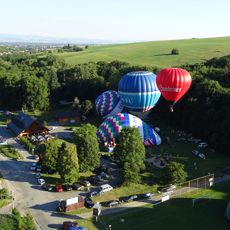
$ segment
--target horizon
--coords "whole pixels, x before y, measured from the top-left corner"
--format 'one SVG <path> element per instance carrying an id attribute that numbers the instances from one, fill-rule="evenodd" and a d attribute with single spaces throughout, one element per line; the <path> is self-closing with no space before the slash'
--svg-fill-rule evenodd
<path id="1" fill-rule="evenodd" d="M 79 1 L 67 0 L 64 2 L 57 2 L 53 0 L 42 1 L 35 1 L 32 5 L 30 0 L 22 0 L 19 2 L 15 0 L 11 0 L 2 3 L 2 9 L 4 9 L 0 16 L 2 22 L 0 26 L 1 34 L 5 34 L 21 36 L 32 36 L 53 37 L 59 39 L 67 38 L 72 39 L 81 38 L 79 39 L 99 40 L 139 42 L 150 41 L 177 40 L 195 38 L 226 37 L 230 35 L 230 29 L 224 25 L 230 20 L 230 16 L 228 10 L 230 7 L 230 2 L 226 0 L 215 0 L 211 2 L 207 0 L 197 1 L 199 0 L 190 1 L 176 0 L 172 2 L 168 0 L 158 1 L 143 0 L 142 2 L 135 0 L 118 1 L 109 3 L 105 0 L 96 3 L 92 0 Z"/>

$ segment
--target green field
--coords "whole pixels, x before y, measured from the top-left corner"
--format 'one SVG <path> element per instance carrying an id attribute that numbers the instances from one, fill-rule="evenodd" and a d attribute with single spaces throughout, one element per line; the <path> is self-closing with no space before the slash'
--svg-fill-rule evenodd
<path id="1" fill-rule="evenodd" d="M 81 52 L 69 52 L 57 54 L 57 56 L 64 58 L 67 63 L 73 65 L 81 63 L 85 63 L 91 61 L 95 62 L 100 61 L 109 61 L 118 60 L 127 62 L 133 65 L 141 65 L 163 67 L 179 66 L 185 64 L 190 64 L 202 62 L 209 59 L 213 57 L 218 57 L 230 54 L 230 37 L 224 37 L 222 38 L 191 39 L 181 40 L 162 41 L 148 42 L 136 43 L 113 45 L 105 45 L 91 46 L 87 49 Z M 171 51 L 174 47 L 175 48 L 179 49 L 179 55 L 170 55 Z"/>
<path id="2" fill-rule="evenodd" d="M 230 199 L 230 181 L 222 184 L 217 185 L 211 189 L 207 190 L 203 190 L 199 193 L 186 195 L 182 197 L 175 198 L 169 201 L 154 207 L 150 204 L 142 207 L 137 208 L 114 215 L 103 216 L 102 220 L 106 226 L 111 225 L 113 230 L 124 230 L 128 229 L 137 230 L 147 230 L 151 229 L 158 230 L 199 230 L 207 229 L 214 230 L 218 229 L 221 230 L 225 230 L 230 228 L 230 224 L 224 217 L 227 204 Z M 89 219 L 90 220 L 78 220 L 79 224 L 84 225 L 86 229 L 95 230 L 100 229 L 102 230 L 106 228 L 99 224 L 95 224 L 93 220 Z M 207 198 L 200 201 L 195 204 L 195 207 L 192 206 L 192 199 L 197 198 L 203 196 L 207 196 Z"/>

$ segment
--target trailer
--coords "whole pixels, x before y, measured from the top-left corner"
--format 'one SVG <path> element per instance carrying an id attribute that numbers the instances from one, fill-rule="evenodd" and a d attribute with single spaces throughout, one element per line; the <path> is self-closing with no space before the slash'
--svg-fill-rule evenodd
<path id="1" fill-rule="evenodd" d="M 66 212 L 71 211 L 84 207 L 84 198 L 82 196 L 79 196 L 71 198 L 64 200 L 60 200 L 57 208 L 57 211 L 62 212 Z"/>

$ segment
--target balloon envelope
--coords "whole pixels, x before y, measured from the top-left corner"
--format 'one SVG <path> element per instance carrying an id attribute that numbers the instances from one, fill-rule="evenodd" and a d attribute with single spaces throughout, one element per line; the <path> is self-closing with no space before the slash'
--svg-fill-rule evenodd
<path id="1" fill-rule="evenodd" d="M 138 130 L 141 136 L 143 142 L 145 146 L 159 145 L 162 141 L 161 142 L 161 137 L 148 125 L 139 118 L 130 114 L 124 113 L 119 113 L 119 114 L 111 116 L 108 117 L 100 126 L 97 131 L 97 136 L 100 143 L 108 143 L 112 142 L 115 143 L 117 138 L 124 127 L 134 127 L 138 128 Z"/>
<path id="2" fill-rule="evenodd" d="M 95 101 L 96 107 L 96 109 L 99 115 L 105 118 L 108 116 L 117 114 L 118 113 L 122 112 L 122 111 L 124 107 L 122 104 L 121 99 L 119 95 L 116 91 L 111 90 L 103 92 L 101 95 L 99 95 Z"/>
<path id="3" fill-rule="evenodd" d="M 158 87 L 161 93 L 166 100 L 171 101 L 175 103 L 187 92 L 191 85 L 192 80 L 190 74 L 186 70 L 179 68 L 165 68 L 160 71 L 157 76 L 156 81 Z"/>
<path id="4" fill-rule="evenodd" d="M 147 111 L 153 108 L 159 99 L 161 94 L 159 90 L 158 89 L 156 82 L 156 75 L 151 72 L 145 71 L 135 71 L 137 72 L 132 72 L 128 73 L 121 78 L 119 82 L 118 88 L 118 92 L 121 97 L 124 106 L 132 110 L 133 111 Z"/>

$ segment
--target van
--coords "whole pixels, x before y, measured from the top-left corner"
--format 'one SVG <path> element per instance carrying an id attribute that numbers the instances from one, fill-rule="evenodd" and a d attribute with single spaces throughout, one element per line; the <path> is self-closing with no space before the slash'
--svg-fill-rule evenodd
<path id="1" fill-rule="evenodd" d="M 105 184 L 100 186 L 100 191 L 103 192 L 107 192 L 113 189 L 113 187 L 112 186 L 108 184 Z"/>

